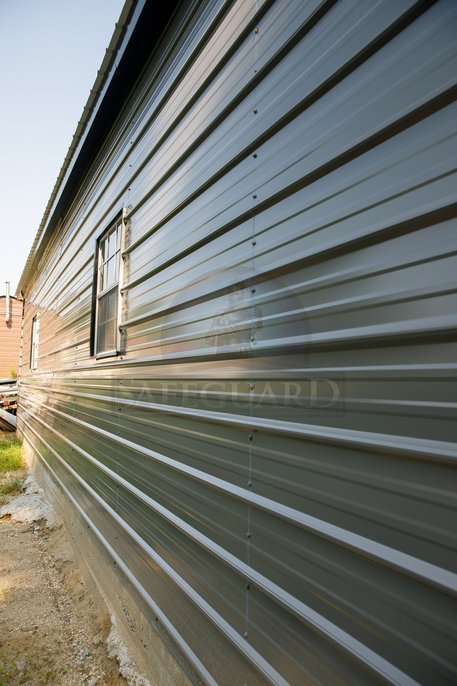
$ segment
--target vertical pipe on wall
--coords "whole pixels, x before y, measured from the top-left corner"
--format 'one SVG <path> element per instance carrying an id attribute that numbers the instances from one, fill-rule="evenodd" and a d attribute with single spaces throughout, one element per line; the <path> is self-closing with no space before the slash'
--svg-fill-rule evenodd
<path id="1" fill-rule="evenodd" d="M 10 290 L 10 282 L 5 282 L 6 284 L 6 290 L 5 311 L 5 318 L 7 325 L 11 320 L 11 311 Z"/>

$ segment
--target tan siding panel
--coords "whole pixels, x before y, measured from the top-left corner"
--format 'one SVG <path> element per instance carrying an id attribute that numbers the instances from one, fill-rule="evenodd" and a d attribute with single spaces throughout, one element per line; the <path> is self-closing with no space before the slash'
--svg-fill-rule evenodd
<path id="1" fill-rule="evenodd" d="M 22 317 L 22 301 L 16 299 L 12 297 L 10 301 L 11 313 L 11 322 L 7 324 L 5 319 L 6 309 L 6 298 L 2 296 L 0 299 L 0 378 L 8 378 L 13 369 L 17 375 L 19 368 L 19 362 L 21 335 Z"/>

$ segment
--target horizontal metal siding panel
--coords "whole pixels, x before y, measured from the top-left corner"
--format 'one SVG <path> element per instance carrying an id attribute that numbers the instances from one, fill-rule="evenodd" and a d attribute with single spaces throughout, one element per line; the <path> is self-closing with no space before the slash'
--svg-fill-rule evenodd
<path id="1" fill-rule="evenodd" d="M 174 252 L 183 250 L 186 245 L 195 246 L 201 234 L 207 236 L 212 229 L 210 221 L 212 206 L 217 207 L 216 219 L 219 227 L 246 212 L 251 212 L 259 205 L 246 190 L 251 184 L 254 192 L 262 183 L 262 174 L 275 182 L 278 171 L 272 167 L 272 161 L 258 156 L 255 163 L 250 153 L 256 152 L 266 138 L 265 149 L 269 152 L 275 131 L 280 126 L 278 137 L 283 133 L 296 155 L 302 153 L 303 147 L 295 147 L 296 117 L 303 109 L 305 121 L 318 109 L 324 107 L 319 99 L 315 105 L 308 99 L 314 91 L 313 86 L 332 76 L 332 69 L 347 58 L 348 62 L 357 54 L 358 41 L 373 40 L 382 33 L 383 22 L 393 21 L 404 8 L 401 4 L 395 6 L 385 3 L 386 17 L 376 15 L 376 23 L 372 15 L 373 8 L 366 4 L 366 13 L 359 22 L 370 35 L 362 35 L 361 26 L 354 27 L 355 16 L 359 16 L 359 8 L 353 7 L 353 16 L 345 16 L 350 35 L 347 41 L 335 43 L 333 35 L 325 36 L 326 42 L 321 39 L 318 23 L 307 38 L 321 59 L 307 53 L 308 40 L 298 44 L 293 43 L 286 55 L 244 99 L 231 111 L 220 125 L 204 139 L 199 147 L 169 180 L 165 181 L 154 195 L 154 202 L 132 210 L 132 239 L 135 246 L 137 240 L 136 221 L 140 227 L 147 225 L 156 230 L 178 204 L 180 213 L 170 225 L 184 237 L 187 233 L 184 227 L 193 228 L 191 235 L 177 246 L 166 246 Z M 347 93 L 346 79 L 351 93 L 351 81 L 356 78 L 353 74 L 334 87 Z M 327 51 L 336 52 L 333 62 L 327 57 L 324 75 L 319 69 Z M 195 210 L 200 208 L 205 212 L 205 221 L 200 224 L 198 232 L 194 228 L 199 218 Z M 330 156 L 335 157 L 334 143 L 324 128 Z M 383 122 L 383 108 L 376 108 L 370 115 Z M 210 201 L 200 195 L 212 181 Z M 308 58 L 316 73 L 303 70 L 303 64 Z M 293 168 L 286 155 L 279 154 L 282 165 Z M 323 20 L 336 32 L 336 24 L 326 16 Z M 279 185 L 283 193 L 287 185 L 283 179 Z M 349 55 L 339 56 L 338 51 L 351 51 Z M 227 169 L 227 173 L 218 181 L 219 174 Z M 348 15 L 349 4 L 344 6 L 344 14 Z M 327 99 L 334 108 L 334 102 L 329 94 Z M 284 129 L 290 121 L 290 134 Z M 357 35 L 351 41 L 352 31 Z M 235 190 L 240 197 L 233 197 Z M 265 199 L 259 194 L 258 201 Z M 194 202 L 187 208 L 190 199 Z M 343 118 L 340 127 L 346 123 Z M 297 170 L 295 180 L 300 176 Z M 221 215 L 221 207 L 226 209 Z"/>
<path id="2" fill-rule="evenodd" d="M 107 547 L 114 563 L 124 568 L 128 578 L 133 580 L 140 593 L 147 602 L 153 606 L 160 597 L 160 614 L 164 613 L 177 635 L 184 643 L 188 650 L 196 649 L 197 656 L 209 670 L 207 682 L 212 684 L 223 683 L 227 673 L 238 679 L 246 679 L 255 686 L 264 682 L 255 669 L 247 662 L 240 661 L 238 652 L 229 641 L 223 640 L 225 624 L 213 616 L 214 612 L 199 599 L 176 573 L 171 574 L 164 560 L 144 542 L 127 529 L 127 523 L 102 499 L 97 500 L 95 491 L 74 472 L 67 461 L 65 467 L 59 453 L 66 454 L 65 446 L 53 437 L 51 446 L 41 428 L 37 432 L 30 423 L 28 437 L 38 455 L 42 459 L 61 488 L 65 488 L 86 518 L 88 525 L 96 534 L 101 544 Z M 222 637 L 218 636 L 217 625 L 221 625 Z M 179 632 L 181 628 L 185 634 L 184 640 Z M 198 613 L 199 604 L 204 611 Z"/>
<path id="3" fill-rule="evenodd" d="M 143 534 L 143 540 L 148 540 L 150 536 L 150 533 L 147 528 L 143 533 L 141 524 L 142 520 L 142 517 L 139 511 L 134 507 L 130 507 L 124 512 L 122 500 L 122 496 L 116 488 L 110 488 L 106 479 L 97 479 L 93 471 L 85 469 L 84 461 L 79 470 L 79 472 L 85 480 L 88 485 L 97 490 L 101 488 L 103 501 L 115 507 L 116 512 L 123 514 L 127 520 L 134 515 L 135 530 Z M 160 541 L 160 537 L 167 536 L 167 541 L 166 547 L 169 548 L 171 544 L 170 541 L 170 534 L 167 535 L 167 527 L 162 524 L 158 534 L 159 536 L 159 540 L 154 537 L 154 550 L 160 552 L 164 559 L 167 559 L 167 550 L 164 551 Z M 71 467 L 75 468 L 75 457 L 73 453 L 66 455 L 66 451 L 63 447 L 59 446 L 59 454 L 65 457 L 67 462 Z M 227 580 L 224 580 L 222 585 L 226 592 L 226 596 L 224 596 L 230 600 L 232 612 L 233 610 L 233 599 L 230 594 Z M 175 567 L 182 575 L 184 571 L 182 567 L 185 556 L 181 543 L 179 546 L 180 552 L 179 556 L 181 560 L 181 562 L 178 568 Z M 267 567 L 269 570 L 269 578 L 272 578 L 271 557 L 271 542 L 266 549 L 269 558 Z M 197 562 L 201 562 L 202 556 L 202 552 L 193 560 L 191 568 L 193 572 L 198 572 L 198 566 Z M 203 570 L 200 570 L 198 578 L 200 583 L 194 582 L 193 587 L 194 589 L 198 588 L 201 583 L 201 579 L 203 575 Z M 335 668 L 339 661 L 338 656 L 332 655 L 331 660 L 332 667 Z M 290 530 L 287 537 L 288 541 L 287 547 L 290 555 L 292 541 L 290 537 Z M 314 649 L 316 649 L 316 637 L 310 636 L 311 645 L 314 645 Z M 206 573 L 208 573 L 208 569 L 215 573 L 214 565 L 211 570 L 211 564 L 206 564 Z M 330 557 L 335 563 L 335 552 L 332 548 Z M 213 608 L 218 606 L 213 597 L 212 604 Z M 305 587 L 302 582 L 299 586 L 302 592 Z M 358 683 L 357 677 L 353 673 L 354 683 Z M 301 545 L 297 545 L 297 550 L 300 551 L 303 549 Z M 78 435 L 76 434 L 73 439 L 78 443 Z M 118 458 L 123 460 L 125 457 L 125 452 L 123 452 L 122 457 Z M 222 581 L 223 576 L 219 570 L 219 577 Z M 298 629 L 300 636 L 304 629 Z M 348 567 L 348 563 L 346 559 L 345 566 L 346 570 Z M 266 530 L 270 531 L 272 529 L 267 526 Z M 262 568 L 261 563 L 256 568 Z M 290 624 L 291 622 L 290 618 L 286 623 Z M 231 624 L 236 626 L 236 621 Z M 361 682 L 362 683 L 366 682 L 363 678 Z M 385 602 L 385 598 L 383 598 L 381 602 Z M 283 569 L 281 569 L 281 573 L 283 576 Z M 252 527 L 254 532 L 256 527 Z M 254 630 L 256 623 L 254 620 Z M 292 551 L 295 546 L 292 545 Z M 296 569 L 300 569 L 300 567 L 296 567 Z M 264 636 L 262 640 L 266 640 Z M 284 656 L 282 656 L 282 660 L 284 660 Z M 355 573 L 352 568 L 352 573 Z M 296 671 L 294 676 L 297 676 Z M 91 452 L 93 455 L 93 448 Z M 265 606 L 265 599 L 263 603 Z M 297 657 L 295 654 L 295 660 Z M 176 483 L 174 485 L 176 488 Z M 151 522 L 149 522 L 150 527 Z"/>
<path id="4" fill-rule="evenodd" d="M 24 336 L 28 346 L 31 316 L 38 310 L 42 316 L 39 370 L 29 375 L 24 359 L 20 424 L 62 489 L 67 489 L 110 556 L 141 589 L 151 607 L 157 604 L 181 638 L 188 657 L 201 659 L 200 672 L 206 683 L 374 684 L 451 683 L 455 680 L 457 561 L 453 515 L 455 511 L 455 162 L 456 8 L 453 2 L 292 2 L 203 3 L 177 42 L 171 26 L 168 46 L 143 76 L 66 218 L 28 295 Z M 129 206 L 124 303 L 127 348 L 120 359 L 99 363 L 88 355 L 94 238 L 123 204 Z"/>

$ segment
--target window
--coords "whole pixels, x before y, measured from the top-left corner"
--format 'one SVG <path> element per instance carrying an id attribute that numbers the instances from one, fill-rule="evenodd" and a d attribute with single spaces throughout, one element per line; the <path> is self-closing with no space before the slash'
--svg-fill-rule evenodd
<path id="1" fill-rule="evenodd" d="M 94 351 L 96 356 L 106 356 L 118 354 L 120 345 L 119 326 L 119 292 L 121 265 L 122 218 L 118 218 L 98 240 L 97 247 L 96 287 L 95 310 L 95 322 Z"/>
<path id="2" fill-rule="evenodd" d="M 35 315 L 32 320 L 31 337 L 30 363 L 30 370 L 36 370 L 38 366 L 38 360 L 39 338 L 39 328 L 40 324 L 38 315 Z"/>

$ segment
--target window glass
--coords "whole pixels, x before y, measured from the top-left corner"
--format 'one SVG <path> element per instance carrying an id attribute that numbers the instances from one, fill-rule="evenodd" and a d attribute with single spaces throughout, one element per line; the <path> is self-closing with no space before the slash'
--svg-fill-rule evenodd
<path id="1" fill-rule="evenodd" d="M 115 258 L 111 258 L 106 262 L 105 266 L 104 283 L 103 288 L 105 289 L 111 287 L 115 282 L 115 261 L 114 263 Z"/>
<path id="2" fill-rule="evenodd" d="M 111 257 L 115 255 L 117 248 L 116 244 L 117 232 L 115 229 L 109 236 L 108 240 L 109 244 L 108 257 Z"/>
<path id="3" fill-rule="evenodd" d="M 104 240 L 100 241 L 100 257 L 101 265 L 103 265 L 103 264 L 107 258 L 106 250 L 107 244 L 107 242 L 105 238 Z"/>
<path id="4" fill-rule="evenodd" d="M 117 339 L 117 315 L 118 293 L 115 288 L 99 298 L 98 305 L 97 351 L 102 352 L 110 351 L 116 349 Z"/>

